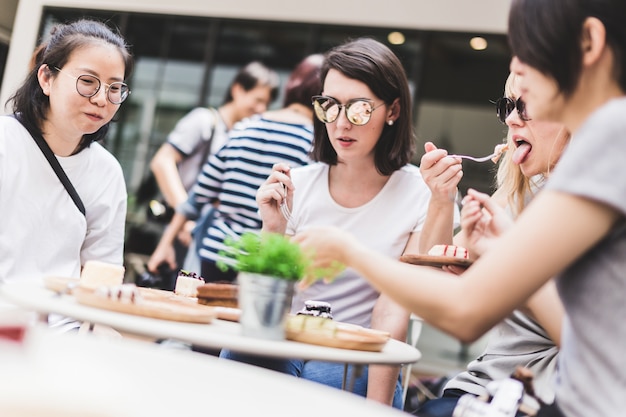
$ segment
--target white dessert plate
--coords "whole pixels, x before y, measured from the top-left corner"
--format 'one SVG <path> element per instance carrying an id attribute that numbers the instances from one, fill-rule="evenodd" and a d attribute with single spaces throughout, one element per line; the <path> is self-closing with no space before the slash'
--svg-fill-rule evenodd
<path id="1" fill-rule="evenodd" d="M 436 267 L 450 266 L 469 267 L 473 262 L 472 260 L 461 258 L 446 256 L 420 255 L 411 255 L 407 254 L 400 257 L 400 261 L 403 262 L 415 265 L 429 266 Z"/>

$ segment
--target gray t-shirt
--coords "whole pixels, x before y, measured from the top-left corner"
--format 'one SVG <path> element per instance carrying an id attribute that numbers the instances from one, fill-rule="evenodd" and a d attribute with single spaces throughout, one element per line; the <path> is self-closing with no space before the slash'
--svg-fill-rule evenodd
<path id="1" fill-rule="evenodd" d="M 594 113 L 576 133 L 551 177 L 546 184 L 545 189 L 567 193 L 605 204 L 620 212 L 622 217 L 608 235 L 571 265 L 560 275 L 557 282 L 559 293 L 567 313 L 562 335 L 562 344 L 557 374 L 556 401 L 568 417 L 599 417 L 622 416 L 626 414 L 626 296 L 626 176 L 623 168 L 626 161 L 626 97 L 613 100 Z M 573 223 L 586 219 L 572 219 Z"/>
<path id="2" fill-rule="evenodd" d="M 533 383 L 535 391 L 544 401 L 551 403 L 554 398 L 554 376 L 557 360 L 558 348 L 539 324 L 528 316 L 517 310 L 491 330 L 488 342 L 483 352 L 479 357 L 468 364 L 467 370 L 457 375 L 446 384 L 445 389 L 459 389 L 479 396 L 487 394 L 486 386 L 489 382 L 505 379 L 511 376 L 517 366 L 523 366 L 532 371 L 534 376 Z"/>
<path id="3" fill-rule="evenodd" d="M 228 137 L 227 127 L 216 110 L 212 108 L 199 107 L 194 109 L 178 121 L 173 131 L 168 135 L 167 142 L 178 150 L 183 156 L 183 160 L 179 165 L 179 174 L 185 188 L 188 192 L 196 181 L 199 173 L 209 154 L 216 153 L 224 144 Z"/>
<path id="4" fill-rule="evenodd" d="M 519 310 L 515 311 L 491 330 L 487 344 L 484 350 L 480 356 L 468 364 L 467 369 L 453 378 L 446 384 L 445 389 L 459 389 L 480 396 L 488 394 L 486 386 L 489 382 L 504 379 L 510 377 L 518 366 L 522 366 L 532 371 L 533 375 L 533 386 L 536 394 L 546 403 L 551 403 L 554 399 L 554 377 L 557 363 L 558 349 L 543 327 L 532 318 Z M 531 192 L 526 197 L 526 206 L 546 182 L 542 176 L 535 176 L 531 185 Z M 514 215 L 509 204 L 506 208 L 507 212 L 513 219 Z"/>

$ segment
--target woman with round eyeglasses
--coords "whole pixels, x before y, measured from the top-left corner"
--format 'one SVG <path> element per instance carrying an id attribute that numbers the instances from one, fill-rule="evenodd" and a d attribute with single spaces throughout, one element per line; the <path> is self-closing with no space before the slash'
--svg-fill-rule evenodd
<path id="1" fill-rule="evenodd" d="M 416 143 L 412 129 L 410 92 L 404 70 L 399 60 L 388 47 L 372 39 L 359 39 L 336 47 L 326 54 L 322 70 L 323 92 L 311 99 L 316 116 L 314 123 L 313 165 L 291 169 L 287 164 L 276 164 L 272 173 L 258 191 L 257 198 L 264 231 L 293 235 L 315 225 L 335 225 L 358 236 L 361 241 L 373 250 L 397 258 L 405 251 L 416 247 L 430 194 L 415 165 L 410 165 Z M 313 299 L 330 303 L 334 320 L 387 331 L 396 339 L 405 341 L 409 317 L 408 312 L 374 289 L 354 270 L 346 269 L 331 283 L 319 283 L 297 292 L 292 303 L 292 313 L 299 311 L 306 300 Z M 356 381 L 354 390 L 357 394 L 400 408 L 403 402 L 398 368 L 371 365 Z M 343 375 L 343 365 L 309 361 L 271 361 L 240 356 L 236 359 L 269 367 L 307 379 L 340 388 Z M 280 207 L 285 204 L 289 207 L 290 217 Z"/>
<path id="2" fill-rule="evenodd" d="M 88 20 L 80 20 L 72 23 L 54 26 L 45 42 L 37 48 L 33 57 L 33 66 L 23 83 L 9 100 L 12 105 L 14 115 L 0 117 L 0 245 L 0 282 L 21 279 L 40 279 L 44 276 L 78 277 L 86 260 L 97 260 L 122 266 L 127 194 L 121 165 L 98 141 L 105 138 L 111 120 L 131 92 L 125 81 L 132 69 L 132 58 L 122 37 L 102 23 Z M 66 188 L 56 171 L 70 181 Z M 59 166 L 53 169 L 56 160 Z"/>

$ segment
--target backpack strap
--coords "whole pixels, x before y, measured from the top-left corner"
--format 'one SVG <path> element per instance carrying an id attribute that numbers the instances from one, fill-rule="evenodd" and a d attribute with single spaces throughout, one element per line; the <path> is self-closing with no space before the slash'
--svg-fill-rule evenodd
<path id="1" fill-rule="evenodd" d="M 211 151 L 212 144 L 214 136 L 218 121 L 220 117 L 219 113 L 216 108 L 210 107 L 209 110 L 213 113 L 213 117 L 211 118 L 211 122 L 208 131 L 210 132 L 209 134 L 208 143 L 203 152 L 203 157 L 200 162 L 200 167 L 199 171 L 201 171 Z"/>

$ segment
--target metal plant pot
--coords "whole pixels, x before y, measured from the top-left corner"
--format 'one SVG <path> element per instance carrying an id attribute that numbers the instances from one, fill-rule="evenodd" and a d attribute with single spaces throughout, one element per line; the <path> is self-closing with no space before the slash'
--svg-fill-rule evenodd
<path id="1" fill-rule="evenodd" d="M 239 306 L 242 311 L 240 319 L 243 334 L 247 336 L 277 340 L 285 339 L 285 322 L 291 306 L 295 282 L 265 275 L 240 272 L 238 276 L 239 290 Z"/>

